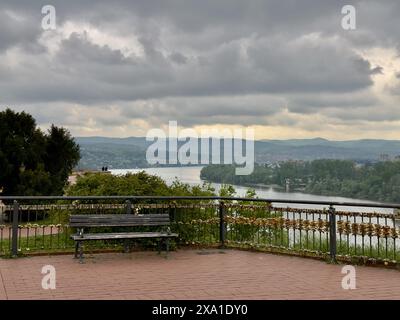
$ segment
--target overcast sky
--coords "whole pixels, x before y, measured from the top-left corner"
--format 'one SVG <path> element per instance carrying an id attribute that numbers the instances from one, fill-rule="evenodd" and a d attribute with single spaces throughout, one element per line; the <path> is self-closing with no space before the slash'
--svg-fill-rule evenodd
<path id="1" fill-rule="evenodd" d="M 75 136 L 145 136 L 150 128 L 165 127 L 169 120 L 177 120 L 180 127 L 223 127 L 234 128 L 248 126 L 255 128 L 256 137 L 277 139 L 321 137 L 338 140 L 369 138 L 400 139 L 400 0 L 375 1 L 293 0 L 261 1 L 225 0 L 89 1 L 75 0 L 45 1 L 56 8 L 56 30 L 42 30 L 42 1 L 0 0 L 0 108 L 10 107 L 16 110 L 24 110 L 33 114 L 41 127 L 46 128 L 52 123 L 67 127 Z M 344 4 L 352 4 L 356 9 L 356 30 L 344 30 L 341 25 L 342 16 L 341 9 Z"/>

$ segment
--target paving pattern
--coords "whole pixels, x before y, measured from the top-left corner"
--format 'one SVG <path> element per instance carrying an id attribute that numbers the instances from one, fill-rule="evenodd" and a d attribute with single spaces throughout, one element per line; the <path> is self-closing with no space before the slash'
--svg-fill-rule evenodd
<path id="1" fill-rule="evenodd" d="M 110 253 L 88 255 L 83 265 L 69 255 L 40 256 L 14 259 L 0 259 L 0 299 L 231 299 L 388 299 L 400 299 L 400 271 L 380 268 L 356 266 L 356 290 L 343 290 L 341 284 L 344 276 L 341 272 L 343 265 L 331 265 L 324 262 L 309 259 L 246 251 L 209 249 L 199 250 L 181 249 L 175 252 L 171 252 L 168 260 L 154 252 Z M 43 276 L 41 270 L 44 265 L 53 265 L 56 271 L 56 290 L 44 290 L 41 285 Z"/>

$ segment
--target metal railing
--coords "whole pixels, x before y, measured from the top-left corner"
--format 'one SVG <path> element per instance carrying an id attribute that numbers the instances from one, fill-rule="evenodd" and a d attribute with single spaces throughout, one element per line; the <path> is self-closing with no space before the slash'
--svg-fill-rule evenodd
<path id="1" fill-rule="evenodd" d="M 73 231 L 68 225 L 69 215 L 74 213 L 97 214 L 117 213 L 128 214 L 169 213 L 172 220 L 172 227 L 180 236 L 176 243 L 178 246 L 189 245 L 231 247 L 251 249 L 325 258 L 333 261 L 340 260 L 354 262 L 396 264 L 400 261 L 400 247 L 397 242 L 400 233 L 393 209 L 400 209 L 400 204 L 393 204 L 321 201 L 304 201 L 280 199 L 242 198 L 221 197 L 147 196 L 52 196 L 26 197 L 22 196 L 8 197 L 0 197 L 5 204 L 0 212 L 0 255 L 16 255 L 40 252 L 58 252 L 73 250 L 73 243 L 69 236 Z M 90 244 L 92 250 L 120 249 L 120 244 L 116 242 L 104 241 Z M 152 243 L 148 241 L 142 244 L 151 248 Z"/>

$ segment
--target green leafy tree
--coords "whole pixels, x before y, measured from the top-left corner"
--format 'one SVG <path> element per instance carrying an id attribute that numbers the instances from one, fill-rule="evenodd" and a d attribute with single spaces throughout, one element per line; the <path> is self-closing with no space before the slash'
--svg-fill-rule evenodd
<path id="1" fill-rule="evenodd" d="M 66 129 L 56 127 L 53 124 L 47 134 L 42 132 L 37 126 L 35 120 L 30 114 L 23 112 L 15 112 L 8 108 L 4 111 L 0 112 L 0 186 L 2 189 L 2 195 L 61 195 L 67 182 L 68 176 L 72 169 L 78 162 L 80 158 L 79 147 Z"/>
<path id="2" fill-rule="evenodd" d="M 129 173 L 121 176 L 108 174 L 94 173 L 88 173 L 83 176 L 78 177 L 76 184 L 73 185 L 68 188 L 66 193 L 69 195 L 80 196 L 85 196 L 89 195 L 94 196 L 125 196 L 129 195 L 134 196 L 152 195 L 157 196 L 165 196 L 169 195 L 169 189 L 165 182 L 160 178 L 141 171 L 141 172 L 135 174 Z"/>
<path id="3" fill-rule="evenodd" d="M 54 193 L 58 194 L 62 194 L 65 183 L 68 179 L 69 175 L 80 159 L 80 153 L 79 146 L 74 141 L 69 132 L 64 128 L 59 128 L 53 125 L 52 125 L 48 132 L 44 157 L 45 171 L 51 175 L 53 182 Z"/>
<path id="4" fill-rule="evenodd" d="M 394 202 L 400 202 L 400 161 L 388 161 L 362 165 L 356 165 L 354 161 L 344 160 L 321 159 L 308 162 L 306 161 L 289 161 L 281 163 L 277 166 L 270 168 L 260 165 L 255 165 L 253 173 L 247 176 L 238 176 L 234 175 L 235 165 L 210 165 L 203 168 L 201 172 L 201 177 L 210 181 L 222 183 L 228 183 L 241 185 L 262 184 L 271 184 L 278 185 L 284 188 L 288 178 L 290 182 L 291 189 L 297 189 L 308 193 L 332 196 L 342 196 L 363 199 Z"/>
<path id="5" fill-rule="evenodd" d="M 116 175 L 97 173 L 88 173 L 78 178 L 75 184 L 70 186 L 66 191 L 66 195 L 77 196 L 85 196 L 89 195 L 96 196 L 211 196 L 215 195 L 214 190 L 208 182 L 201 185 L 197 185 L 191 186 L 176 180 L 169 187 L 164 180 L 157 176 L 148 174 L 144 170 L 137 173 L 128 173 L 124 175 Z"/>

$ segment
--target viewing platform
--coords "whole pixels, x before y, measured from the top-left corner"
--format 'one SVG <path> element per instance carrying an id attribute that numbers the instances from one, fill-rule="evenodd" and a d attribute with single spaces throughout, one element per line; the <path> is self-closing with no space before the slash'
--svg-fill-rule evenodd
<path id="1" fill-rule="evenodd" d="M 362 203 L 369 211 L 358 211 L 361 203 L 204 196 L 58 196 L 18 197 L 0 197 L 7 209 L 0 214 L 0 299 L 253 299 L 400 299 L 400 247 L 399 241 L 400 231 L 393 212 L 399 208 L 400 204 Z M 162 216 L 168 223 L 168 231 L 158 230 L 157 236 L 174 235 L 168 255 L 157 255 L 157 239 L 127 240 L 119 229 L 127 222 L 138 221 L 139 229 L 127 231 L 133 234 L 150 232 L 146 228 L 158 225 Z M 43 290 L 41 286 L 41 267 L 51 265 L 57 269 L 57 290 Z M 356 289 L 342 289 L 343 265 L 356 266 Z M 86 256 L 80 261 L 73 258 L 79 236 L 90 235 L 84 244 Z M 73 216 L 85 218 L 92 226 L 88 234 L 71 223 Z"/>
<path id="2" fill-rule="evenodd" d="M 160 258 L 155 252 L 111 253 L 95 254 L 87 258 L 85 264 L 80 264 L 69 255 L 41 256 L 19 259 L 0 259 L 0 299 L 138 299 L 224 299 L 228 300 L 245 299 L 253 300 L 270 299 L 367 299 L 373 300 L 386 299 L 400 299 L 400 273 L 396 270 L 358 266 L 356 268 L 357 281 L 355 290 L 344 290 L 341 285 L 344 276 L 341 272 L 342 265 L 334 265 L 315 260 L 237 250 L 228 250 L 206 249 L 202 250 L 182 249 L 171 253 L 168 259 Z M 56 290 L 43 290 L 41 286 L 42 276 L 40 269 L 47 264 L 53 265 L 57 272 Z"/>
<path id="3" fill-rule="evenodd" d="M 276 199 L 220 197 L 216 196 L 41 196 L 34 197 L 0 197 L 6 205 L 0 216 L 0 256 L 13 256 L 40 253 L 56 253 L 73 251 L 75 244 L 70 238 L 77 229 L 68 225 L 71 215 L 103 215 L 108 221 L 111 216 L 125 215 L 156 216 L 160 214 L 168 215 L 171 221 L 171 232 L 179 235 L 175 242 L 177 249 L 190 245 L 246 249 L 313 257 L 326 260 L 365 264 L 398 266 L 400 261 L 399 228 L 392 210 L 399 209 L 400 204 L 362 203 L 368 211 L 359 211 L 360 203 Z M 93 252 L 105 249 L 122 250 L 121 242 L 103 241 L 93 242 L 89 241 L 88 245 Z"/>

